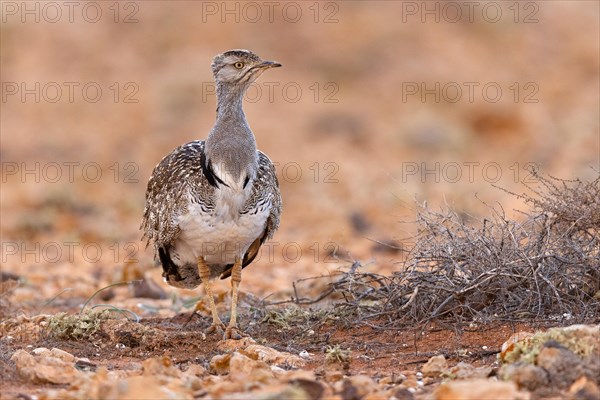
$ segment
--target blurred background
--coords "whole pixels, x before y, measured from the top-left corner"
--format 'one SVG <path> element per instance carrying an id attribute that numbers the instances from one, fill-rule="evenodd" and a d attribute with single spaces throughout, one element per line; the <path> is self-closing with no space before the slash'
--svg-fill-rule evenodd
<path id="1" fill-rule="evenodd" d="M 599 2 L 569 0 L 546 2 L 366 2 L 202 2 L 198 1 L 2 2 L 1 49 L 1 211 L 2 271 L 25 278 L 28 284 L 18 289 L 22 300 L 49 299 L 68 286 L 75 296 L 87 297 L 101 286 L 132 277 L 127 266 L 135 265 L 133 277 L 144 274 L 161 283 L 160 275 L 138 229 L 144 204 L 145 186 L 153 167 L 177 145 L 206 137 L 214 122 L 216 102 L 210 64 L 213 56 L 229 49 L 246 48 L 284 67 L 266 72 L 246 95 L 245 110 L 259 147 L 276 163 L 285 206 L 279 232 L 244 276 L 242 289 L 259 296 L 290 289 L 292 280 L 328 273 L 356 259 L 383 273 L 395 269 L 414 230 L 415 204 L 425 202 L 434 209 L 447 204 L 459 212 L 481 218 L 491 213 L 485 204 L 501 205 L 509 217 L 520 218 L 515 209 L 526 210 L 517 198 L 494 186 L 517 192 L 525 190 L 522 181 L 536 185 L 526 169 L 535 165 L 541 172 L 568 179 L 597 177 L 599 169 Z"/>

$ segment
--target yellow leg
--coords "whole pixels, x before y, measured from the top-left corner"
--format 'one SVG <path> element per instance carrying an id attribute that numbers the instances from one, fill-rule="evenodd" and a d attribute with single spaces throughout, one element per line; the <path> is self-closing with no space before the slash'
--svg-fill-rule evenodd
<path id="1" fill-rule="evenodd" d="M 223 331 L 225 327 L 218 315 L 215 304 L 210 282 L 210 271 L 203 258 L 199 256 L 198 262 L 199 274 L 202 281 L 204 285 L 205 291 L 208 298 L 213 320 L 211 327 L 207 331 L 207 333 L 211 333 L 217 331 Z M 197 304 L 195 311 L 199 308 Z"/>
<path id="2" fill-rule="evenodd" d="M 237 310 L 238 294 L 239 286 L 241 282 L 242 260 L 237 258 L 232 268 L 231 277 L 231 309 L 230 320 L 224 336 L 225 339 L 241 339 L 242 335 L 241 331 L 237 328 Z"/>

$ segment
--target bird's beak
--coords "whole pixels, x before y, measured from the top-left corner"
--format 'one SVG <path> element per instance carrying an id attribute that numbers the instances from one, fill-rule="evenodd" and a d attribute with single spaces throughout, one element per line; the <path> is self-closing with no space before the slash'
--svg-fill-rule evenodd
<path id="1" fill-rule="evenodd" d="M 272 61 L 264 61 L 256 66 L 259 68 L 262 69 L 274 68 L 283 66 L 280 63 Z"/>

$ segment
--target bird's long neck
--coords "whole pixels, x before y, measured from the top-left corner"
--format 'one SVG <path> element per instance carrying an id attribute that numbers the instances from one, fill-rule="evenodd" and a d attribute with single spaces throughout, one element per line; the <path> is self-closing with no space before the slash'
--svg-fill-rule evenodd
<path id="1" fill-rule="evenodd" d="M 243 111 L 243 96 L 246 90 L 235 86 L 221 83 L 217 83 L 216 89 L 217 97 L 217 123 L 220 119 L 233 117 L 245 121 L 245 115 Z"/>
<path id="2" fill-rule="evenodd" d="M 205 147 L 207 158 L 216 170 L 215 173 L 230 186 L 236 186 L 243 185 L 246 179 L 254 179 L 258 165 L 257 149 L 254 136 L 247 122 L 242 106 L 245 89 L 234 87 L 221 83 L 217 83 L 217 118 L 215 124 L 206 141 Z"/>

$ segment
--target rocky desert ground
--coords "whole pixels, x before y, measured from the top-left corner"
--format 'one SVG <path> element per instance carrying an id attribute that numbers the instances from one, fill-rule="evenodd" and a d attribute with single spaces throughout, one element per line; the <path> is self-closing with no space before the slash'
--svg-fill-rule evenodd
<path id="1" fill-rule="evenodd" d="M 1 204 L 0 397 L 10 399 L 156 399 L 160 398 L 319 399 L 478 399 L 599 398 L 600 227 L 599 4 L 587 1 L 418 1 L 230 2 L 156 1 L 1 1 L 0 40 L 2 98 L 0 120 Z M 204 290 L 178 290 L 163 283 L 160 269 L 139 231 L 146 183 L 155 164 L 178 144 L 205 138 L 214 122 L 216 101 L 210 65 L 213 56 L 232 48 L 247 48 L 284 66 L 265 73 L 246 95 L 245 111 L 259 146 L 276 164 L 284 205 L 280 229 L 242 276 L 239 325 L 249 336 L 237 342 L 204 333 L 211 318 Z M 215 295 L 222 318 L 229 314 L 229 280 L 215 282 Z"/>

